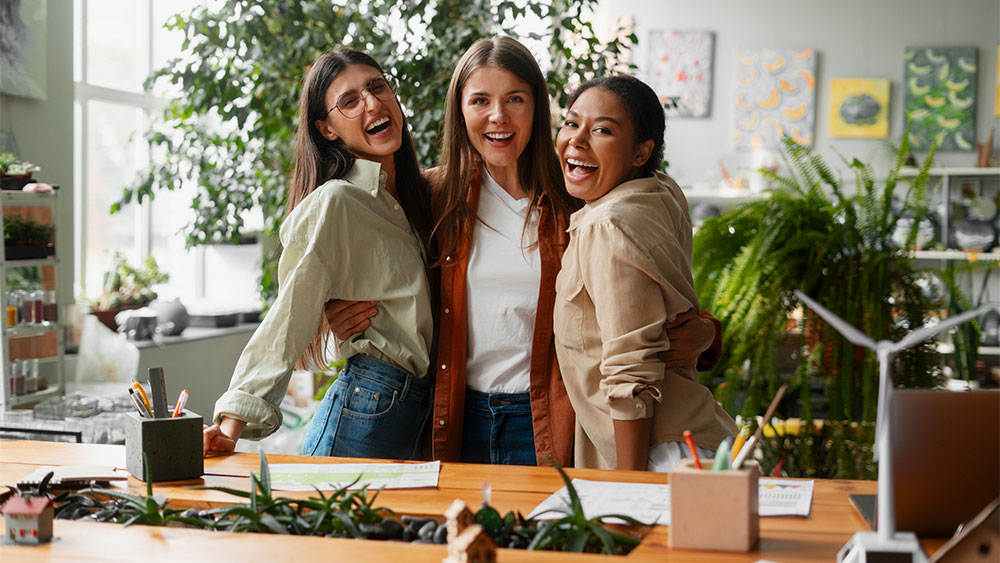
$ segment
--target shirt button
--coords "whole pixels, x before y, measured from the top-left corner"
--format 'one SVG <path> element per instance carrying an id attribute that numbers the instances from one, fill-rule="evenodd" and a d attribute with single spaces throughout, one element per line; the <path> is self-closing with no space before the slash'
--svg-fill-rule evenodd
<path id="1" fill-rule="evenodd" d="M 640 408 L 638 409 L 644 408 L 644 405 L 641 403 L 636 403 L 636 408 Z"/>
<path id="2" fill-rule="evenodd" d="M 441 364 L 441 368 L 442 370 L 446 370 L 447 368 L 446 369 L 446 364 Z"/>
<path id="3" fill-rule="evenodd" d="M 450 313 L 450 309 L 449 308 L 445 308 L 444 311 L 445 314 L 449 314 Z"/>
<path id="4" fill-rule="evenodd" d="M 445 425 L 445 421 L 446 420 L 443 419 L 439 420 L 439 425 Z"/>
<path id="5" fill-rule="evenodd" d="M 394 204 L 393 208 L 395 209 L 393 210 L 398 210 L 400 209 L 400 205 L 398 204 Z"/>
<path id="6" fill-rule="evenodd" d="M 451 261 L 451 256 L 447 256 L 445 260 L 447 261 Z"/>

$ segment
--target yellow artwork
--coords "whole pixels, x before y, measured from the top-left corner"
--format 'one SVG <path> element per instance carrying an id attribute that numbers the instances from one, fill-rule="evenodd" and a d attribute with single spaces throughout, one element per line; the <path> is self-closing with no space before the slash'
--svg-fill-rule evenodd
<path id="1" fill-rule="evenodd" d="M 845 138 L 886 138 L 889 132 L 888 109 L 890 98 L 890 81 L 886 79 L 852 78 L 835 78 L 831 80 L 830 93 L 829 125 L 831 137 Z"/>
<path id="2" fill-rule="evenodd" d="M 997 66 L 995 78 L 996 83 L 995 94 L 995 116 L 1000 117 L 1000 45 L 997 48 Z"/>

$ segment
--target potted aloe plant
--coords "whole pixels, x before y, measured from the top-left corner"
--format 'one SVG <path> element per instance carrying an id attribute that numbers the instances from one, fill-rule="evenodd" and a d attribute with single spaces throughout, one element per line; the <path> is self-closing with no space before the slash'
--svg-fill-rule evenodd
<path id="1" fill-rule="evenodd" d="M 116 251 L 112 267 L 104 276 L 104 286 L 101 296 L 95 301 L 91 312 L 104 324 L 112 330 L 117 330 L 115 315 L 122 310 L 142 308 L 148 305 L 158 296 L 152 288 L 156 284 L 166 282 L 169 278 L 168 274 L 160 271 L 158 265 L 152 256 L 148 257 L 142 266 L 137 268 L 129 264 L 126 258 L 120 253 Z"/>

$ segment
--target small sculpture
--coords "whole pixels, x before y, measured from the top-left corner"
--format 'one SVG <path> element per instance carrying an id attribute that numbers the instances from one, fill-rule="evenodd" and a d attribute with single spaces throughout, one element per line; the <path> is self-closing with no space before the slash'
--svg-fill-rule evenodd
<path id="1" fill-rule="evenodd" d="M 475 517 L 464 501 L 456 500 L 445 512 L 447 523 L 448 555 L 442 563 L 495 563 L 497 546 L 493 540 L 480 525 L 475 523 Z"/>
<path id="2" fill-rule="evenodd" d="M 4 503 L 2 511 L 5 517 L 6 525 L 6 535 L 11 541 L 21 544 L 39 544 L 46 543 L 51 540 L 53 527 L 54 509 L 52 501 L 47 497 L 43 496 L 27 497 L 16 496 Z"/>

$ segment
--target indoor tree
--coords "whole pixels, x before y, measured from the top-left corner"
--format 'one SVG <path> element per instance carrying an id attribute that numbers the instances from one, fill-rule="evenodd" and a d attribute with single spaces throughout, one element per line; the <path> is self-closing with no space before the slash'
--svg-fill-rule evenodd
<path id="1" fill-rule="evenodd" d="M 461 55 L 475 40 L 497 34 L 542 41 L 552 61 L 547 80 L 554 100 L 564 102 L 568 85 L 620 66 L 623 54 L 637 39 L 628 30 L 603 43 L 587 19 L 598 0 L 365 0 L 338 5 L 327 1 L 227 0 L 171 17 L 166 27 L 184 32 L 183 54 L 150 76 L 146 88 L 165 80 L 179 92 L 160 112 L 146 135 L 157 161 L 126 188 L 111 209 L 114 213 L 130 202 L 153 198 L 156 192 L 193 184 L 198 190 L 190 205 L 196 216 L 187 231 L 187 245 L 240 241 L 246 236 L 244 218 L 251 209 L 262 209 L 267 233 L 274 236 L 284 214 L 285 186 L 291 172 L 298 96 L 306 67 L 321 53 L 340 44 L 366 50 L 400 80 L 400 94 L 410 121 L 420 163 L 426 167 L 437 165 L 446 92 L 451 72 Z M 264 298 L 274 296 L 276 250 L 265 255 L 262 285 Z M 529 16 L 549 22 L 543 34 L 518 33 Z"/>

